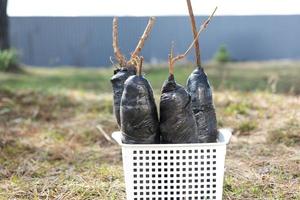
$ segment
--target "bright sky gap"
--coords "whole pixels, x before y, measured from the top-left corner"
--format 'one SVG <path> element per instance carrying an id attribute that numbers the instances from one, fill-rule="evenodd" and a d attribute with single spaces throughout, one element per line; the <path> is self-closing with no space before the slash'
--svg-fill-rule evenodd
<path id="1" fill-rule="evenodd" d="M 9 16 L 151 16 L 187 15 L 186 0 L 9 0 L 8 11 Z M 295 15 L 300 14 L 300 0 L 217 0 L 192 0 L 195 15 L 209 15 L 216 5 L 219 7 L 216 15 Z"/>

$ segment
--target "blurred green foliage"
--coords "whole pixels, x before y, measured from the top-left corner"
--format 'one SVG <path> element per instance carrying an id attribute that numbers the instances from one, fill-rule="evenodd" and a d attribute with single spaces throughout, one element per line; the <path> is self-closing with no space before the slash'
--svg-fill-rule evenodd
<path id="1" fill-rule="evenodd" d="M 18 67 L 19 63 L 19 57 L 17 51 L 13 49 L 8 49 L 10 50 L 4 50 L 0 51 L 0 71 L 12 71 L 16 69 Z"/>
<path id="2" fill-rule="evenodd" d="M 256 129 L 257 127 L 257 123 L 255 121 L 251 120 L 252 121 L 248 120 L 250 121 L 245 121 L 240 124 L 238 128 L 238 130 L 242 133 L 247 133 L 252 131 Z"/>
<path id="3" fill-rule="evenodd" d="M 227 49 L 225 45 L 224 45 L 220 46 L 220 47 L 216 53 L 214 57 L 214 60 L 218 62 L 219 63 L 226 63 L 231 61 L 232 60 L 230 54 Z"/>

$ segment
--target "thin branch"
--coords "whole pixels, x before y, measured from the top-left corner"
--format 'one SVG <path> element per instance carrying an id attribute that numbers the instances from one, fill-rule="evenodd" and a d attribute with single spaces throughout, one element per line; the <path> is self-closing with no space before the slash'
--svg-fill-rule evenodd
<path id="1" fill-rule="evenodd" d="M 131 56 L 131 58 L 129 62 L 131 62 L 133 58 L 137 57 L 141 51 L 143 47 L 145 42 L 149 35 L 151 31 L 155 21 L 155 17 L 150 17 L 150 18 L 146 27 L 143 34 L 138 43 L 135 50 L 134 51 Z"/>
<path id="2" fill-rule="evenodd" d="M 129 64 L 134 66 L 136 70 L 137 74 L 138 74 L 139 69 L 140 57 L 136 56 L 136 57 L 131 59 L 130 64 L 128 61 L 127 66 Z"/>
<path id="3" fill-rule="evenodd" d="M 113 67 L 117 68 L 118 70 L 118 65 L 115 64 L 113 60 L 112 56 L 110 56 L 110 61 Z"/>
<path id="4" fill-rule="evenodd" d="M 174 66 L 172 61 L 173 57 L 174 43 L 173 41 L 172 44 L 169 56 L 169 73 L 170 75 L 174 75 Z"/>
<path id="5" fill-rule="evenodd" d="M 201 52 L 199 44 L 199 41 L 197 37 L 197 29 L 195 19 L 193 12 L 192 3 L 191 5 L 191 0 L 187 0 L 187 3 L 189 14 L 192 27 L 193 36 L 196 40 L 194 45 L 195 49 L 196 63 L 198 67 L 201 67 Z"/>
<path id="6" fill-rule="evenodd" d="M 137 72 L 138 76 L 141 76 L 142 74 L 142 67 L 144 59 L 142 55 L 139 59 L 138 67 L 137 68 Z"/>
<path id="7" fill-rule="evenodd" d="M 101 125 L 97 125 L 96 127 L 97 129 L 104 137 L 108 142 L 113 143 L 112 139 L 110 137 L 104 130 Z"/>
<path id="8" fill-rule="evenodd" d="M 144 57 L 142 56 L 138 57 L 140 56 L 135 56 L 137 57 L 132 58 L 131 64 L 135 66 L 136 70 L 138 76 L 141 76 L 142 74 L 142 67 L 144 59 Z"/>
<path id="9" fill-rule="evenodd" d="M 213 12 L 209 17 L 204 23 L 204 25 L 203 23 L 204 28 L 208 28 L 207 27 L 215 13 L 218 7 L 216 6 Z"/>
<path id="10" fill-rule="evenodd" d="M 113 48 L 115 56 L 121 66 L 125 66 L 126 62 L 126 60 L 124 56 L 122 54 L 119 48 L 118 41 L 118 18 L 116 17 L 114 17 L 113 22 Z"/>
<path id="11" fill-rule="evenodd" d="M 184 54 L 181 54 L 173 58 L 172 57 L 171 63 L 172 65 L 177 61 L 184 58 L 189 52 L 198 38 L 201 32 L 205 30 L 210 22 L 215 13 L 217 9 L 217 7 L 216 7 L 212 14 L 209 17 L 201 26 L 199 31 L 198 32 L 196 37 L 190 45 L 188 49 L 186 50 Z"/>
<path id="12" fill-rule="evenodd" d="M 201 33 L 201 32 L 205 30 L 210 22 L 215 13 L 217 9 L 217 7 L 216 7 L 213 12 L 209 17 L 201 26 L 199 31 L 198 32 L 196 37 L 189 47 L 184 54 L 185 57 L 187 54 L 191 49 Z"/>

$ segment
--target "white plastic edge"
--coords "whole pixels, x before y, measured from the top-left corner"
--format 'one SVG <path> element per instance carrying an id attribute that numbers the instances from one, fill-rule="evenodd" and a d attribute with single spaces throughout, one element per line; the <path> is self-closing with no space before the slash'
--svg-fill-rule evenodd
<path id="1" fill-rule="evenodd" d="M 120 145 L 122 146 L 123 145 L 122 141 L 121 137 L 122 139 L 122 133 L 119 131 L 115 132 L 112 133 L 112 138 Z"/>
<path id="2" fill-rule="evenodd" d="M 228 128 L 221 128 L 223 129 L 219 129 L 218 142 L 216 143 L 199 143 L 181 144 L 123 144 L 122 141 L 122 134 L 120 131 L 114 132 L 112 133 L 112 137 L 120 146 L 129 147 L 140 146 L 138 147 L 147 146 L 187 146 L 212 146 L 225 145 L 229 144 L 232 134 L 232 129 Z"/>
<path id="3" fill-rule="evenodd" d="M 229 144 L 232 134 L 232 131 L 234 131 L 230 128 L 221 128 L 223 129 L 219 129 L 219 133 L 218 138 L 219 142 L 224 142 L 225 144 Z"/>

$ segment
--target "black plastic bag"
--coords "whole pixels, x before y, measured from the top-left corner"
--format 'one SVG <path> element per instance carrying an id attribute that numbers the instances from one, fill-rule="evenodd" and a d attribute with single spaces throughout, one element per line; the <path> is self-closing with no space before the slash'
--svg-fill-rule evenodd
<path id="1" fill-rule="evenodd" d="M 141 75 L 135 75 L 131 76 L 125 81 L 123 94 L 121 100 L 120 115 L 121 113 L 121 130 L 123 135 L 122 142 L 128 144 L 154 144 L 159 143 L 159 123 L 158 118 L 157 109 L 154 98 L 152 89 L 149 82 Z"/>
<path id="2" fill-rule="evenodd" d="M 121 126 L 120 121 L 120 109 L 121 99 L 124 88 L 124 83 L 128 78 L 129 76 L 137 74 L 134 66 L 129 66 L 128 68 L 124 67 L 117 69 L 114 71 L 114 75 L 112 76 L 111 80 L 113 91 L 113 103 L 114 113 L 118 123 L 119 127 Z"/>
<path id="3" fill-rule="evenodd" d="M 173 144 L 180 143 L 197 143 L 197 128 L 191 105 L 191 97 L 185 89 L 181 86 L 177 84 L 175 80 L 173 75 L 170 75 L 168 79 L 164 83 L 162 89 L 162 93 L 160 101 L 160 131 L 162 138 L 162 143 L 169 143 Z"/>
<path id="4" fill-rule="evenodd" d="M 202 68 L 199 67 L 193 71 L 189 77 L 187 81 L 187 89 L 191 96 L 192 102 L 192 106 L 196 121 L 197 125 L 198 138 L 200 143 L 209 143 L 216 142 L 217 136 L 218 135 L 216 115 L 212 97 L 212 92 L 207 76 Z"/>

